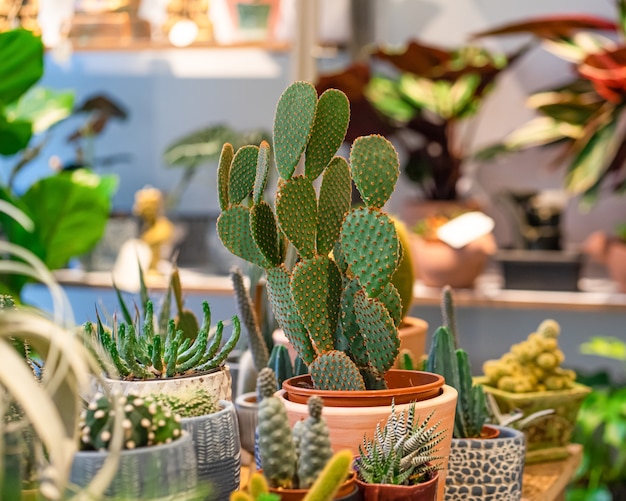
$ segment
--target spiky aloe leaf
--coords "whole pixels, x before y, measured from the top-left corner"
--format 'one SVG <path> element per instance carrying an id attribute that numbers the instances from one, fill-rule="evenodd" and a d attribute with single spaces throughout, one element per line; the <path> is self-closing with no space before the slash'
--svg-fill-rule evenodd
<path id="1" fill-rule="evenodd" d="M 217 227 L 219 238 L 227 249 L 238 257 L 263 267 L 267 266 L 267 262 L 253 238 L 250 226 L 250 211 L 247 207 L 236 205 L 221 213 L 217 221 Z"/>
<path id="2" fill-rule="evenodd" d="M 363 379 L 357 367 L 354 363 L 344 352 L 334 350 L 318 356 L 313 363 L 309 365 L 309 372 L 313 381 L 315 388 L 329 390 L 342 390 L 349 391 L 366 389 Z"/>
<path id="3" fill-rule="evenodd" d="M 250 145 L 240 148 L 234 155 L 231 166 L 229 176 L 229 187 L 228 196 L 230 204 L 238 204 L 252 193 L 255 181 L 259 150 L 259 146 Z"/>
<path id="4" fill-rule="evenodd" d="M 292 275 L 291 288 L 293 300 L 300 316 L 318 352 L 323 353 L 334 349 L 334 339 L 339 319 L 342 284 L 342 277 L 334 261 L 326 256 L 318 256 L 312 259 L 299 262 L 294 268 Z"/>
<path id="5" fill-rule="evenodd" d="M 290 288 L 291 276 L 289 272 L 284 265 L 267 270 L 267 286 L 268 294 L 276 320 L 293 346 L 301 359 L 308 365 L 314 360 L 316 354 L 305 327 L 298 314 L 297 309 L 292 297 Z"/>
<path id="6" fill-rule="evenodd" d="M 183 340 L 186 339 L 195 339 L 199 331 L 199 325 L 196 317 L 192 310 L 184 308 L 183 295 L 179 271 L 177 267 L 174 267 L 170 279 L 173 292 L 177 308 L 176 325 L 176 330 L 182 331 Z"/>
<path id="7" fill-rule="evenodd" d="M 397 152 L 391 143 L 384 137 L 377 135 L 372 135 L 357 138 L 354 142 L 350 152 L 350 161 L 353 179 L 361 196 L 368 207 L 375 208 L 382 208 L 392 194 L 399 175 L 399 162 Z"/>
<path id="8" fill-rule="evenodd" d="M 324 172 L 319 196 L 317 216 L 317 252 L 321 255 L 327 255 L 332 249 L 339 236 L 343 220 L 350 207 L 351 201 L 351 185 L 350 170 L 346 160 L 340 157 L 334 157 Z"/>
<path id="9" fill-rule="evenodd" d="M 317 214 L 317 202 L 315 190 L 310 180 L 302 176 L 297 176 L 281 184 L 278 191 L 276 201 L 276 215 L 281 229 L 287 238 L 297 250 L 303 258 L 310 258 L 315 255 Z"/>
<path id="10" fill-rule="evenodd" d="M 391 317 L 383 304 L 375 298 L 368 298 L 363 290 L 356 292 L 354 297 L 356 320 L 363 334 L 369 356 L 370 364 L 381 376 L 392 367 L 399 352 L 399 339 L 396 328 Z"/>
<path id="11" fill-rule="evenodd" d="M 317 178 L 328 164 L 344 141 L 350 118 L 350 105 L 348 99 L 344 93 L 336 89 L 329 89 L 321 95 L 319 99 L 309 142 L 306 149 L 305 160 L 305 171 L 306 177 L 313 180 Z"/>
<path id="12" fill-rule="evenodd" d="M 250 227 L 252 236 L 260 251 L 271 266 L 278 266 L 282 261 L 282 256 L 279 241 L 278 231 L 274 214 L 270 206 L 265 201 L 261 201 L 257 204 L 252 206 L 250 214 Z"/>
<path id="13" fill-rule="evenodd" d="M 354 276 L 358 277 L 360 282 L 365 288 L 370 296 L 377 296 L 389 282 L 398 265 L 400 256 L 400 245 L 394 224 L 387 216 L 379 211 L 363 207 L 350 211 L 343 222 L 341 233 L 341 248 L 350 271 Z"/>
<path id="14" fill-rule="evenodd" d="M 399 293 L 395 286 L 391 283 L 388 283 L 377 297 L 377 298 L 385 307 L 388 311 L 396 327 L 400 325 L 402 318 L 402 301 Z"/>
<path id="15" fill-rule="evenodd" d="M 262 141 L 259 147 L 259 149 L 256 170 L 256 175 L 253 190 L 253 203 L 258 204 L 262 201 L 264 192 L 268 177 L 270 164 L 270 149 L 268 141 Z"/>
<path id="16" fill-rule="evenodd" d="M 274 149 L 277 168 L 281 178 L 286 179 L 291 178 L 309 140 L 317 104 L 317 93 L 314 86 L 307 82 L 294 82 L 282 94 L 277 105 L 274 121 Z"/>
<path id="17" fill-rule="evenodd" d="M 341 300 L 341 323 L 343 333 L 349 344 L 349 350 L 352 358 L 358 366 L 367 366 L 369 359 L 366 347 L 357 322 L 354 304 L 354 296 L 356 292 L 363 289 L 357 279 L 350 279 L 346 278 L 344 281 L 344 287 Z"/>
<path id="18" fill-rule="evenodd" d="M 219 160 L 217 173 L 218 185 L 218 193 L 220 209 L 223 211 L 229 207 L 229 181 L 231 164 L 233 159 L 234 153 L 232 145 L 228 143 L 223 145 Z"/>

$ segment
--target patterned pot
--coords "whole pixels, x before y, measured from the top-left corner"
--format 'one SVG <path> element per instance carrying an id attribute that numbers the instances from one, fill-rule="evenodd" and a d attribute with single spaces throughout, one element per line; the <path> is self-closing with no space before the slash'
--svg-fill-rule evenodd
<path id="1" fill-rule="evenodd" d="M 526 441 L 523 432 L 510 428 L 493 426 L 499 430 L 498 438 L 482 439 L 453 439 L 450 451 L 446 481 L 445 501 L 520 501 L 522 493 L 522 480 L 525 461 L 525 447 Z"/>
<path id="2" fill-rule="evenodd" d="M 551 409 L 555 412 L 534 421 L 524 429 L 527 441 L 526 463 L 529 464 L 546 461 L 560 460 L 570 456 L 567 447 L 574 429 L 578 412 L 583 401 L 592 389 L 577 383 L 572 389 L 551 391 L 523 393 L 513 393 L 497 389 L 484 384 L 486 378 L 475 378 L 477 383 L 482 383 L 485 391 L 493 395 L 502 413 L 508 413 L 516 409 L 520 410 L 527 416 L 542 410 Z"/>
<path id="3" fill-rule="evenodd" d="M 180 438 L 170 443 L 122 451 L 116 473 L 105 494 L 113 498 L 134 499 L 154 499 L 188 492 L 197 487 L 197 468 L 193 442 L 190 433 L 183 433 Z M 87 486 L 102 467 L 108 456 L 108 451 L 80 451 L 75 454 L 70 475 L 70 483 L 82 487 Z"/>
<path id="4" fill-rule="evenodd" d="M 182 419 L 181 426 L 191 435 L 197 459 L 198 481 L 209 483 L 212 489 L 210 499 L 227 499 L 231 493 L 239 488 L 240 480 L 241 456 L 238 423 L 234 403 L 221 399 L 219 403 L 221 410 L 212 414 Z"/>

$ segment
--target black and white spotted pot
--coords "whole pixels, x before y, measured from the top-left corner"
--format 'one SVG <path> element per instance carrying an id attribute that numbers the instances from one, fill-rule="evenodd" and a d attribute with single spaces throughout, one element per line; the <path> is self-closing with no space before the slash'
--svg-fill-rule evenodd
<path id="1" fill-rule="evenodd" d="M 526 448 L 526 441 L 523 433 L 511 428 L 494 426 L 500 430 L 499 437 L 492 439 L 453 439 L 450 451 L 446 481 L 445 501 L 520 501 L 522 492 L 522 481 Z"/>

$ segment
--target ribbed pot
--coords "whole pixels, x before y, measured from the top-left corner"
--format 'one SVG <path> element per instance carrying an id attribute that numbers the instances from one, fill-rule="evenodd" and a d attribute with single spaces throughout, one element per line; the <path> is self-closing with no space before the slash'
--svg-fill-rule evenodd
<path id="1" fill-rule="evenodd" d="M 199 481 L 209 483 L 212 489 L 210 499 L 227 499 L 231 493 L 239 488 L 240 480 L 241 456 L 238 423 L 234 403 L 224 400 L 219 400 L 221 410 L 212 414 L 182 419 L 181 426 L 191 435 L 197 460 L 198 477 Z"/>
<path id="2" fill-rule="evenodd" d="M 180 438 L 170 443 L 121 451 L 116 474 L 106 491 L 106 495 L 114 498 L 133 499 L 153 499 L 188 492 L 197 486 L 197 475 L 196 458 L 191 435 L 185 432 Z M 70 482 L 80 487 L 86 487 L 102 467 L 109 453 L 105 451 L 80 451 L 75 454 L 70 475 Z"/>
<path id="3" fill-rule="evenodd" d="M 520 501 L 522 493 L 522 479 L 525 460 L 526 442 L 524 434 L 517 430 L 506 427 L 492 426 L 500 431 L 496 438 L 463 439 L 453 439 L 451 444 L 446 481 L 445 501 Z"/>
<path id="4" fill-rule="evenodd" d="M 250 392 L 239 395 L 235 401 L 235 405 L 239 427 L 239 432 L 241 443 L 241 448 L 254 455 L 255 443 L 255 435 L 258 419 L 258 405 L 256 392 Z"/>

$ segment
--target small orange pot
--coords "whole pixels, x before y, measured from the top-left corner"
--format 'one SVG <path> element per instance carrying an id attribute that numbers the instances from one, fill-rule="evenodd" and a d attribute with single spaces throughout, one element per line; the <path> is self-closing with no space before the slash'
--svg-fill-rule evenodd
<path id="1" fill-rule="evenodd" d="M 382 390 L 345 391 L 315 389 L 312 384 L 310 375 L 296 376 L 283 382 L 283 389 L 289 402 L 306 404 L 310 396 L 315 395 L 322 397 L 326 407 L 361 407 L 388 406 L 394 401 L 396 405 L 417 401 L 429 400 L 440 394 L 444 383 L 444 378 L 437 374 L 427 372 L 391 369 L 384 376 L 389 388 Z"/>
<path id="2" fill-rule="evenodd" d="M 269 487 L 270 492 L 279 495 L 282 501 L 299 501 L 303 499 L 309 491 L 309 489 L 285 489 Z M 338 491 L 335 495 L 334 499 L 339 499 L 349 495 L 354 491 L 356 484 L 356 473 L 352 470 L 348 477 L 340 487 Z M 262 469 L 258 471 L 262 474 Z"/>
<path id="3" fill-rule="evenodd" d="M 499 429 L 492 426 L 486 425 L 484 425 L 481 432 L 480 439 L 493 439 L 498 437 L 500 433 Z"/>
<path id="4" fill-rule="evenodd" d="M 434 501 L 437 497 L 437 489 L 439 476 L 439 472 L 435 472 L 430 480 L 416 485 L 406 486 L 387 484 L 368 484 L 357 479 L 356 480 L 357 485 L 362 495 L 363 501 Z"/>

